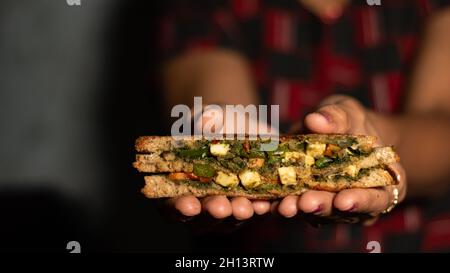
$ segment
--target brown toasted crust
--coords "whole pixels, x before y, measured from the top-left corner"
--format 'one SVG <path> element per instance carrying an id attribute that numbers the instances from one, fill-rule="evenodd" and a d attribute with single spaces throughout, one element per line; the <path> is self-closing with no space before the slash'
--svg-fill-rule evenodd
<path id="1" fill-rule="evenodd" d="M 266 192 L 256 192 L 247 191 L 241 188 L 233 189 L 226 189 L 212 183 L 210 188 L 205 185 L 205 187 L 199 188 L 189 184 L 189 182 L 175 182 L 169 179 L 164 175 L 154 175 L 145 177 L 146 184 L 141 192 L 148 198 L 153 198 L 176 197 L 186 195 L 192 195 L 198 197 L 204 197 L 214 195 L 224 195 L 230 197 L 242 196 L 251 199 L 275 199 L 284 197 L 288 195 L 300 195 L 308 189 L 323 190 L 333 192 L 340 191 L 344 189 L 357 188 L 369 188 L 393 185 L 395 182 L 387 170 L 380 169 L 373 169 L 365 176 L 356 181 L 349 181 L 342 178 L 335 182 L 301 181 L 306 186 L 295 189 L 291 189 L 287 188 L 279 190 L 270 190 Z"/>
<path id="2" fill-rule="evenodd" d="M 141 136 L 136 140 L 135 147 L 137 152 L 142 153 L 152 153 L 164 151 L 168 151 L 174 148 L 186 145 L 187 146 L 194 144 L 196 140 L 200 139 L 202 138 L 186 137 L 174 138 L 170 136 Z M 312 142 L 326 142 L 331 140 L 352 138 L 356 138 L 360 145 L 368 148 L 373 147 L 377 139 L 375 136 L 357 135 L 331 134 L 306 134 L 304 135 L 284 135 L 280 136 L 280 143 L 282 143 L 292 139 L 299 139 L 306 138 Z"/>

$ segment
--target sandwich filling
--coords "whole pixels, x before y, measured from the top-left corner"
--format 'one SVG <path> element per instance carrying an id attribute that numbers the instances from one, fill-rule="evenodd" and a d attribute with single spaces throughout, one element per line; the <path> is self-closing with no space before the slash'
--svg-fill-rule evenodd
<path id="1" fill-rule="evenodd" d="M 240 188 L 250 191 L 261 191 L 276 190 L 286 188 L 298 188 L 307 186 L 303 181 L 328 182 L 336 182 L 345 180 L 347 184 L 369 175 L 372 170 L 379 169 L 385 169 L 386 165 L 396 162 L 398 158 L 391 147 L 374 148 L 365 142 L 360 143 L 356 137 L 310 138 L 306 135 L 293 137 L 283 137 L 275 151 L 261 151 L 260 147 L 264 140 L 200 140 L 183 143 L 167 150 L 162 150 L 148 154 L 140 154 L 136 157 L 142 171 L 163 173 L 167 173 L 170 180 L 182 183 L 188 183 L 197 187 L 219 187 L 225 189 L 233 189 Z"/>

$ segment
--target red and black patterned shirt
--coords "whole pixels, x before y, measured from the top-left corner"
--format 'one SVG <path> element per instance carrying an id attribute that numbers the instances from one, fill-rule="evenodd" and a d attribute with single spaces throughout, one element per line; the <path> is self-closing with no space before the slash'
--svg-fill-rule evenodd
<path id="1" fill-rule="evenodd" d="M 428 0 L 382 0 L 380 6 L 371 6 L 365 1 L 352 1 L 339 19 L 332 23 L 325 23 L 309 12 L 297 0 L 238 0 L 222 1 L 174 1 L 161 19 L 159 41 L 162 54 L 167 58 L 190 51 L 205 51 L 217 48 L 232 49 L 244 55 L 249 61 L 262 103 L 280 105 L 280 130 L 286 130 L 293 122 L 303 119 L 304 115 L 313 110 L 323 98 L 336 93 L 345 94 L 355 97 L 366 106 L 381 112 L 401 112 L 407 89 L 406 80 L 418 47 L 418 37 L 427 19 L 432 12 L 446 5 L 448 1 Z M 290 250 L 331 251 L 366 251 L 366 243 L 374 240 L 380 242 L 384 251 L 450 250 L 450 209 L 448 214 L 437 213 L 426 216 L 419 205 L 405 205 L 379 221 L 375 226 L 368 228 L 345 225 L 335 225 L 320 229 L 309 228 L 301 224 L 295 227 L 282 221 L 264 222 L 265 229 L 251 228 L 252 232 L 240 231 L 242 237 L 247 238 L 243 247 L 249 250 L 273 250 L 286 251 Z M 261 236 L 269 237 L 261 245 Z"/>

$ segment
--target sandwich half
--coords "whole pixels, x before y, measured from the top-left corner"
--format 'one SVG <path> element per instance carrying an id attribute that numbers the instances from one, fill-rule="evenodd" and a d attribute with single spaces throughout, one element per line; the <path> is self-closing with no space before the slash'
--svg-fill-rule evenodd
<path id="1" fill-rule="evenodd" d="M 136 142 L 136 161 L 132 164 L 138 171 L 147 173 L 142 191 L 148 198 L 177 197 L 184 195 L 193 195 L 197 197 L 203 197 L 212 195 L 241 196 L 253 199 L 273 199 L 291 195 L 299 195 L 309 189 L 322 190 L 335 192 L 350 188 L 368 188 L 392 185 L 397 183 L 388 166 L 400 160 L 392 147 L 375 147 L 376 138 L 371 136 L 307 134 L 309 135 L 297 135 L 281 136 L 276 151 L 261 151 L 261 144 L 267 141 L 259 138 L 255 140 L 218 140 L 196 139 L 190 137 L 175 139 L 169 136 L 147 136 L 139 137 Z"/>

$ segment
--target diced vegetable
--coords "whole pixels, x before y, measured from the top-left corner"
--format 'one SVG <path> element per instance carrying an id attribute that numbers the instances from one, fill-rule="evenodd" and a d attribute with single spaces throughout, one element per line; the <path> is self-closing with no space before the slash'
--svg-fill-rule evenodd
<path id="1" fill-rule="evenodd" d="M 265 161 L 265 159 L 261 158 L 250 158 L 249 160 L 248 167 L 251 168 L 258 168 L 262 167 Z"/>
<path id="2" fill-rule="evenodd" d="M 248 141 L 245 141 L 242 145 L 243 148 L 245 152 L 249 152 L 250 150 L 250 145 Z"/>
<path id="3" fill-rule="evenodd" d="M 327 144 L 326 149 L 324 153 L 324 156 L 330 157 L 334 157 L 341 149 L 339 146 L 332 144 Z"/>
<path id="4" fill-rule="evenodd" d="M 172 180 L 187 180 L 190 178 L 187 175 L 187 174 L 181 172 L 178 172 L 174 173 L 170 173 L 168 176 L 169 179 Z"/>
<path id="5" fill-rule="evenodd" d="M 199 180 L 199 177 L 193 173 L 191 172 L 186 172 L 188 173 L 184 173 L 187 175 L 188 179 L 193 180 Z"/>
<path id="6" fill-rule="evenodd" d="M 316 158 L 315 165 L 318 168 L 322 168 L 326 167 L 332 162 L 334 161 L 330 158 L 326 157 L 321 157 L 317 159 Z"/>
<path id="7" fill-rule="evenodd" d="M 199 177 L 199 181 L 203 183 L 207 183 L 211 181 L 212 178 L 203 177 Z"/>

